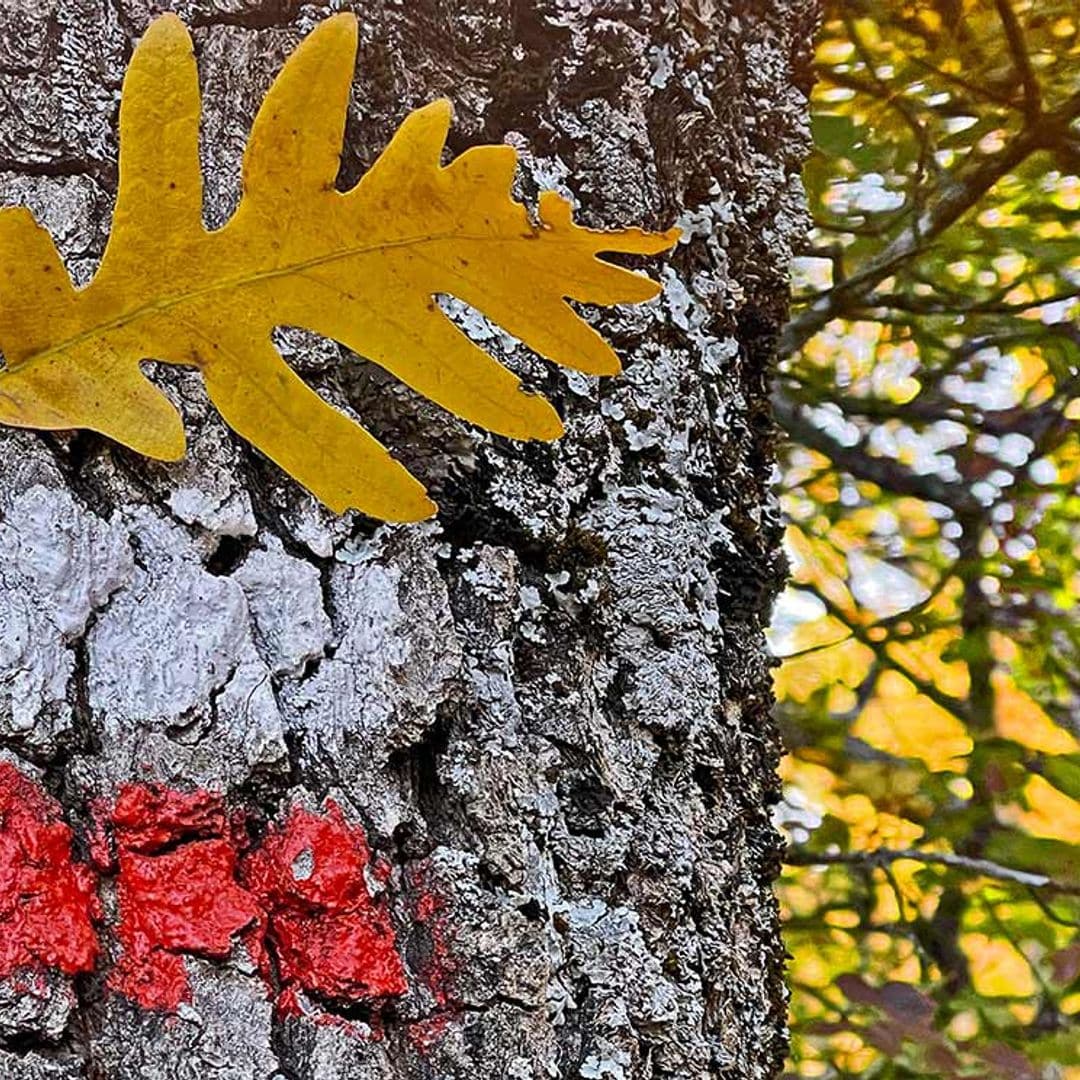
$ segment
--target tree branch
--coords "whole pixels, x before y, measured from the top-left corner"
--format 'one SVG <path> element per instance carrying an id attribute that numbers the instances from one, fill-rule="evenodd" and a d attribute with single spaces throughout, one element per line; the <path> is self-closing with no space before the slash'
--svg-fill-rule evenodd
<path id="1" fill-rule="evenodd" d="M 928 201 L 924 210 L 876 257 L 868 260 L 860 271 L 820 295 L 787 324 L 780 337 L 777 349 L 782 358 L 794 354 L 831 320 L 845 313 L 851 306 L 862 303 L 871 290 L 975 205 L 997 182 L 1034 152 L 1054 145 L 1067 134 L 1069 125 L 1080 112 L 1080 92 L 1076 92 L 1055 112 L 1042 114 L 1038 125 L 1029 125 L 1015 135 L 998 154 L 965 162 L 951 178 L 946 178 L 936 195 Z"/>
<path id="2" fill-rule="evenodd" d="M 822 590 L 809 583 L 796 583 L 796 587 L 812 594 L 822 603 L 828 613 L 849 630 L 852 637 L 872 651 L 879 666 L 892 670 L 911 683 L 914 688 L 944 711 L 965 722 L 970 720 L 968 705 L 966 701 L 946 693 L 931 681 L 925 680 L 889 653 L 890 640 L 876 641 L 868 634 L 872 628 L 851 620 Z"/>
<path id="3" fill-rule="evenodd" d="M 794 441 L 827 456 L 837 468 L 861 480 L 871 482 L 891 493 L 910 496 L 939 503 L 951 509 L 958 515 L 978 510 L 981 506 L 966 487 L 946 481 L 933 474 L 919 474 L 895 460 L 871 455 L 863 443 L 848 447 L 820 429 L 800 411 L 799 406 L 778 393 L 774 393 L 772 403 L 776 419 Z"/>
<path id="4" fill-rule="evenodd" d="M 1000 300 L 970 301 L 957 300 L 944 302 L 937 297 L 926 297 L 897 293 L 871 293 L 865 299 L 865 311 L 872 314 L 875 309 L 886 308 L 917 315 L 1022 314 L 1047 305 L 1080 298 L 1080 293 L 1074 288 L 1067 288 L 1046 297 L 1012 303 Z M 1005 295 L 1015 286 L 1011 285 L 1001 291 L 999 295 Z"/>
<path id="5" fill-rule="evenodd" d="M 866 851 L 842 852 L 811 852 L 790 845 L 784 857 L 785 864 L 793 866 L 845 865 L 880 868 L 902 860 L 910 860 L 967 871 L 985 877 L 1039 889 L 1048 888 L 1064 894 L 1080 894 L 1080 890 L 1075 886 L 1060 882 L 1046 875 L 1016 869 L 985 859 L 950 853 L 922 851 L 918 849 L 878 849 Z"/>
<path id="6" fill-rule="evenodd" d="M 1068 403 L 1080 390 L 1080 374 L 1060 383 L 1051 397 L 1035 406 L 1021 404 L 1002 409 L 983 409 L 927 391 L 906 402 L 899 403 L 880 398 L 859 398 L 832 392 L 810 385 L 804 391 L 792 386 L 788 391 L 789 399 L 798 404 L 812 396 L 814 405 L 832 404 L 845 418 L 860 417 L 875 423 L 899 421 L 914 428 L 947 421 L 965 425 L 973 432 L 994 435 L 1023 434 L 1038 445 L 1047 432 L 1065 420 L 1065 410 Z M 784 378 L 798 383 L 797 377 L 789 372 Z M 1031 459 L 1043 455 L 1032 453 Z"/>
<path id="7" fill-rule="evenodd" d="M 1023 31 L 1009 0 L 994 0 L 1004 30 L 1014 64 L 1022 82 L 1024 93 L 1024 112 L 1029 124 L 1036 122 L 1040 116 L 1042 107 L 1040 87 L 1032 66 Z"/>

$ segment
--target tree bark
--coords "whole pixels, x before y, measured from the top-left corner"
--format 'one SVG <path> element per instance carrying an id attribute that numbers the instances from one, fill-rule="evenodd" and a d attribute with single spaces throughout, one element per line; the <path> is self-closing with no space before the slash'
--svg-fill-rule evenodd
<path id="1" fill-rule="evenodd" d="M 586 225 L 682 227 L 686 238 L 667 261 L 646 264 L 667 286 L 652 305 L 586 314 L 622 355 L 625 374 L 602 381 L 553 369 L 461 304 L 445 302 L 463 327 L 555 402 L 568 431 L 556 445 L 508 443 L 457 421 L 336 345 L 288 328 L 279 337 L 288 359 L 325 397 L 360 419 L 429 485 L 442 510 L 433 523 L 401 528 L 330 514 L 220 423 L 193 371 L 151 370 L 185 414 L 190 456 L 175 466 L 145 461 L 92 434 L 0 431 L 0 759 L 51 793 L 73 830 L 76 861 L 88 860 L 100 808 L 131 782 L 221 793 L 255 845 L 297 805 L 324 814 L 331 800 L 373 849 L 371 889 L 390 916 L 408 990 L 350 1006 L 310 994 L 284 1011 L 239 940 L 228 958 L 184 954 L 190 999 L 174 1011 L 137 1007 L 109 981 L 117 903 L 113 872 L 101 870 L 103 953 L 93 974 L 13 976 L 0 986 L 0 1071 L 7 1078 L 292 1078 L 308 1080 L 775 1077 L 785 1051 L 782 952 L 772 888 L 780 843 L 770 823 L 777 755 L 764 627 L 783 572 L 777 509 L 769 491 L 774 432 L 767 399 L 768 369 L 787 303 L 786 264 L 805 226 L 798 172 L 807 143 L 805 98 L 813 0 L 425 0 L 338 4 L 359 14 L 361 43 L 341 184 L 353 184 L 410 109 L 441 95 L 455 103 L 450 151 L 505 140 L 521 150 L 520 197 L 551 186 L 574 196 Z M 77 282 L 86 282 L 105 245 L 116 178 L 116 113 L 123 66 L 157 6 L 140 0 L 9 0 L 0 21 L 0 199 L 29 206 L 53 234 Z M 239 199 L 239 159 L 253 113 L 286 54 L 331 9 L 320 3 L 181 0 L 174 7 L 193 29 L 203 88 L 207 223 L 221 224 Z"/>

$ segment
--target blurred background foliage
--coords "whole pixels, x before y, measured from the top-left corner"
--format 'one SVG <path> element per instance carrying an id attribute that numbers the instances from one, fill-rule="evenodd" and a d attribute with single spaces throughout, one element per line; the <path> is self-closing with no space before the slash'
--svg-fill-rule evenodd
<path id="1" fill-rule="evenodd" d="M 812 154 L 804 173 L 815 228 L 795 268 L 795 308 L 783 338 L 774 406 L 791 439 L 782 459 L 781 488 L 793 578 L 773 618 L 779 710 L 789 749 L 780 817 L 791 844 L 780 889 L 789 951 L 793 1033 L 791 1077 L 1080 1079 L 1080 273 L 1080 6 L 1076 0 L 828 0 L 818 43 Z"/>

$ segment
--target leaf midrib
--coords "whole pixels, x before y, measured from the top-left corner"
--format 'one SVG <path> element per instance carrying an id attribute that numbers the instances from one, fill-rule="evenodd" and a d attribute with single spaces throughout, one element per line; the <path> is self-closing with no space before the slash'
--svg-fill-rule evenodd
<path id="1" fill-rule="evenodd" d="M 230 289 L 238 289 L 260 282 L 293 275 L 309 269 L 369 254 L 452 239 L 469 242 L 506 243 L 517 241 L 519 237 L 462 234 L 451 230 L 443 233 L 423 234 L 390 241 L 338 250 L 306 260 L 216 282 L 209 286 L 141 305 L 39 351 L 8 369 L 13 372 L 60 354 L 76 346 L 136 322 L 147 314 L 165 311 L 190 301 Z M 93 278 L 82 292 L 84 296 L 94 288 Z M 152 357 L 167 363 L 175 363 L 164 358 Z"/>

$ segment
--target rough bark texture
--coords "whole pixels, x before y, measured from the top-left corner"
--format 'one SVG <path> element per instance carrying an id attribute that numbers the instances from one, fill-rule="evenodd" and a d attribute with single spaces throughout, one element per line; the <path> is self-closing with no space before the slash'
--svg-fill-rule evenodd
<path id="1" fill-rule="evenodd" d="M 327 398 L 360 417 L 431 487 L 443 510 L 436 523 L 401 529 L 329 514 L 221 425 L 191 371 L 153 371 L 186 414 L 191 454 L 175 467 L 140 460 L 92 434 L 0 432 L 0 758 L 40 781 L 62 804 L 82 858 L 94 807 L 132 779 L 216 791 L 247 811 L 253 837 L 297 803 L 316 809 L 332 797 L 391 868 L 382 889 L 405 964 L 408 993 L 361 1006 L 303 1000 L 298 1015 L 277 1014 L 242 945 L 228 959 L 186 958 L 193 994 L 175 1015 L 139 1008 L 106 986 L 110 942 L 95 974 L 0 985 L 0 1074 L 13 1079 L 193 1077 L 400 1080 L 413 1077 L 760 1078 L 775 1076 L 783 1054 L 782 948 L 770 889 L 779 847 L 769 819 L 777 754 L 763 626 L 781 573 L 765 384 L 775 335 L 786 309 L 786 261 L 804 225 L 797 174 L 806 141 L 804 86 L 814 11 L 811 0 L 375 0 L 341 5 L 360 14 L 361 48 L 341 182 L 355 182 L 408 109 L 444 94 L 456 104 L 452 152 L 480 141 L 509 141 L 522 150 L 521 196 L 549 186 L 573 194 L 588 225 L 682 225 L 687 239 L 662 268 L 665 296 L 644 308 L 589 314 L 625 358 L 625 375 L 600 381 L 554 370 L 468 310 L 447 301 L 464 327 L 555 400 L 569 430 L 558 445 L 514 445 L 463 426 L 335 345 L 289 329 L 280 334 L 290 360 Z M 5 0 L 0 17 L 0 200 L 28 205 L 51 230 L 77 279 L 85 282 L 104 246 L 115 187 L 117 94 L 130 48 L 157 9 L 141 0 Z M 204 90 L 208 222 L 221 223 L 238 199 L 238 163 L 252 114 L 285 54 L 330 9 L 318 4 L 206 0 L 175 5 L 194 30 Z M 105 911 L 116 908 L 108 874 L 102 875 Z"/>

